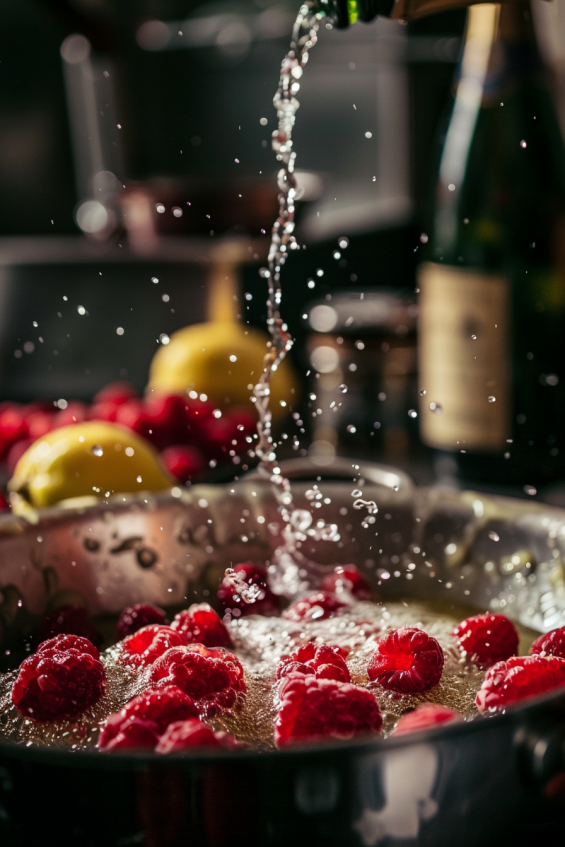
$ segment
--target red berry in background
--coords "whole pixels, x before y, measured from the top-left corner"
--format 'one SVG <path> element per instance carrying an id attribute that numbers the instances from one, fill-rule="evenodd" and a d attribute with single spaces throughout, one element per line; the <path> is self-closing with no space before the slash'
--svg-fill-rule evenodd
<path id="1" fill-rule="evenodd" d="M 120 615 L 117 625 L 117 630 L 118 640 L 123 640 L 126 636 L 131 635 L 140 629 L 151 624 L 167 625 L 167 617 L 165 611 L 160 608 L 150 604 L 134 604 L 136 605 L 124 608 Z"/>
<path id="2" fill-rule="evenodd" d="M 119 711 L 109 716 L 100 733 L 98 744 L 99 748 L 108 750 L 135 747 L 154 746 L 169 724 L 175 722 L 198 717 L 198 712 L 192 699 L 174 686 L 164 686 L 158 689 L 150 689 L 135 697 Z"/>
<path id="3" fill-rule="evenodd" d="M 270 615 L 278 612 L 280 605 L 280 598 L 269 589 L 267 582 L 267 571 L 263 568 L 252 563 L 243 563 L 235 566 L 232 571 L 228 571 L 221 583 L 217 593 L 217 597 L 223 609 L 227 612 L 245 615 L 251 614 Z"/>
<path id="4" fill-rule="evenodd" d="M 372 595 L 370 586 L 368 580 L 358 570 L 354 564 L 335 567 L 333 573 L 323 578 L 321 585 L 322 590 L 338 594 L 342 591 L 351 594 L 356 600 L 370 600 Z"/>
<path id="5" fill-rule="evenodd" d="M 181 483 L 191 482 L 203 475 L 206 468 L 206 462 L 204 457 L 200 450 L 196 447 L 188 445 L 177 445 L 168 447 L 161 453 L 161 460 L 168 471 Z"/>
<path id="6" fill-rule="evenodd" d="M 445 706 L 434 704 L 422 704 L 415 709 L 402 715 L 395 728 L 392 734 L 397 735 L 418 731 L 449 722 L 456 722 L 461 720 L 461 715 L 456 711 Z"/>
<path id="7" fill-rule="evenodd" d="M 299 622 L 305 620 L 313 621 L 326 619 L 338 614 L 347 608 L 347 604 L 334 594 L 327 591 L 319 591 L 296 601 L 292 604 L 282 613 L 282 617 L 294 621 Z"/>
<path id="8" fill-rule="evenodd" d="M 317 646 L 308 642 L 290 655 L 282 656 L 276 671 L 276 680 L 294 673 L 312 674 L 319 678 L 331 679 L 346 683 L 351 681 L 350 674 L 345 659 L 350 651 L 346 648 L 325 645 Z"/>
<path id="9" fill-rule="evenodd" d="M 53 650 L 57 652 L 63 652 L 70 649 L 74 649 L 81 653 L 85 653 L 91 655 L 94 659 L 99 659 L 99 652 L 95 645 L 87 639 L 83 637 L 70 634 L 61 634 L 42 642 L 37 649 L 36 654 L 43 653 L 49 650 Z"/>
<path id="10" fill-rule="evenodd" d="M 19 459 L 34 442 L 32 439 L 20 439 L 10 447 L 6 459 L 7 470 L 10 476 L 12 476 Z"/>
<path id="11" fill-rule="evenodd" d="M 275 725 L 275 743 L 278 748 L 302 742 L 331 738 L 348 739 L 360 734 L 381 732 L 382 718 L 376 701 L 371 691 L 352 685 L 315 677 L 295 674 L 284 679 L 280 688 L 280 709 Z"/>
<path id="12" fill-rule="evenodd" d="M 199 643 L 209 647 L 232 647 L 232 640 L 225 625 L 214 610 L 206 603 L 193 605 L 177 614 L 170 626 L 181 635 L 185 644 Z"/>
<path id="13" fill-rule="evenodd" d="M 233 749 L 239 746 L 237 740 L 226 732 L 215 732 L 196 718 L 169 724 L 154 750 L 159 754 L 167 754 L 191 748 L 222 748 Z"/>
<path id="14" fill-rule="evenodd" d="M 530 654 L 552 655 L 561 658 L 565 658 L 565 627 L 560 627 L 538 637 L 533 643 L 530 649 Z"/>
<path id="15" fill-rule="evenodd" d="M 117 406 L 122 404 L 133 398 L 138 398 L 138 393 L 132 385 L 123 381 L 118 381 L 109 384 L 98 391 L 93 400 L 93 404 L 106 403 L 111 403 Z"/>
<path id="16" fill-rule="evenodd" d="M 200 644 L 183 647 L 174 647 L 167 651 L 152 667 L 149 680 L 153 684 L 171 684 L 177 686 L 195 700 L 200 713 L 209 717 L 222 709 L 230 709 L 235 705 L 237 700 L 246 690 L 242 665 L 234 655 L 221 648 L 209 649 Z"/>
<path id="17" fill-rule="evenodd" d="M 102 402 L 97 402 L 92 405 L 88 411 L 88 420 L 100 420 L 110 422 L 116 422 L 118 413 L 119 405 L 111 401 L 106 401 Z"/>
<path id="18" fill-rule="evenodd" d="M 505 660 L 517 653 L 519 638 L 518 633 L 513 623 L 505 616 L 500 614 L 486 613 L 471 617 L 461 622 L 455 629 L 453 634 L 463 652 L 473 660 L 479 667 L 487 668 L 499 661 Z"/>
<path id="19" fill-rule="evenodd" d="M 169 446 L 187 441 L 186 412 L 186 403 L 184 397 L 174 394 L 169 395 L 152 395 L 146 400 L 145 407 L 149 429 L 147 437 L 160 451 Z"/>
<path id="20" fill-rule="evenodd" d="M 206 422 L 206 426 L 201 429 L 200 434 L 200 440 L 201 446 L 208 457 L 219 459 L 227 458 L 229 455 L 229 450 L 234 449 L 233 440 L 237 441 L 238 432 L 234 423 L 226 416 L 216 418 L 212 415 Z"/>
<path id="21" fill-rule="evenodd" d="M 145 405 L 143 401 L 138 399 L 131 399 L 117 407 L 115 422 L 132 430 L 147 440 L 151 440 L 150 430 L 152 430 L 152 424 Z"/>
<path id="22" fill-rule="evenodd" d="M 32 443 L 45 435 L 53 429 L 54 425 L 55 415 L 55 411 L 37 410 L 32 412 L 26 413 L 27 435 Z"/>
<path id="23" fill-rule="evenodd" d="M 444 662 L 444 655 L 441 647 L 437 641 L 421 629 L 403 627 L 392 630 L 377 642 L 376 649 L 369 663 L 367 673 L 370 680 L 377 682 L 386 689 L 405 694 L 423 693 L 432 689 L 440 681 Z"/>
<path id="24" fill-rule="evenodd" d="M 43 650 L 31 656 L 23 662 L 12 688 L 12 702 L 21 714 L 40 722 L 75 719 L 97 701 L 105 692 L 105 673 L 102 664 L 89 653 L 83 653 L 76 649 L 69 649 L 61 651 L 52 648 Z"/>
<path id="25" fill-rule="evenodd" d="M 28 428 L 25 415 L 24 408 L 14 403 L 6 403 L 0 404 L 0 454 L 5 455 L 12 444 L 19 440 L 28 436 Z"/>
<path id="26" fill-rule="evenodd" d="M 66 408 L 55 413 L 52 424 L 52 428 L 58 428 L 87 420 L 89 410 L 86 404 L 78 401 L 70 401 Z"/>
<path id="27" fill-rule="evenodd" d="M 209 421 L 214 419 L 213 417 L 214 405 L 208 400 L 203 401 L 198 398 L 184 397 L 184 428 L 185 436 L 182 440 L 191 443 L 200 443 L 204 437 Z"/>
<path id="28" fill-rule="evenodd" d="M 134 667 L 142 667 L 151 665 L 170 648 L 179 646 L 185 643 L 181 635 L 170 627 L 166 625 L 153 624 L 144 627 L 123 639 L 121 651 L 117 660 L 119 664 L 128 665 Z"/>
<path id="29" fill-rule="evenodd" d="M 476 698 L 476 704 L 479 712 L 498 711 L 513 703 L 551 690 L 565 685 L 565 660 L 552 656 L 533 655 L 526 657 L 512 657 L 505 661 L 499 662 L 487 670 L 484 680 Z"/>
<path id="30" fill-rule="evenodd" d="M 0 489 L 0 512 L 7 511 L 9 511 L 11 507 L 10 508 L 10 503 L 4 493 Z"/>
<path id="31" fill-rule="evenodd" d="M 36 641 L 41 642 L 59 634 L 71 634 L 80 636 L 87 639 L 97 645 L 102 643 L 102 635 L 91 621 L 85 607 L 73 604 L 66 604 L 57 608 L 47 616 L 35 633 Z"/>

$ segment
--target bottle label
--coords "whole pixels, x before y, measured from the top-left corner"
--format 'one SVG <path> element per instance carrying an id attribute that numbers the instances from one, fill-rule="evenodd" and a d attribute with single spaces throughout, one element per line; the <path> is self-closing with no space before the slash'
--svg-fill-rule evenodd
<path id="1" fill-rule="evenodd" d="M 451 450 L 497 451 L 503 449 L 510 434 L 509 282 L 500 275 L 425 262 L 419 270 L 420 303 L 419 316 L 419 367 L 420 395 L 420 431 L 425 444 L 437 448 Z"/>

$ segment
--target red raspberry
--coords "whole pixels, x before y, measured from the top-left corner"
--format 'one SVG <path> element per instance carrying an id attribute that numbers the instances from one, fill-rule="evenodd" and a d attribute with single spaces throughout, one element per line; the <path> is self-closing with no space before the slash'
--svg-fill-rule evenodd
<path id="1" fill-rule="evenodd" d="M 402 715 L 395 728 L 392 734 L 397 735 L 425 729 L 448 722 L 452 722 L 461 720 L 461 716 L 457 711 L 441 705 L 428 703 L 420 705 L 415 709 Z"/>
<path id="2" fill-rule="evenodd" d="M 535 695 L 541 694 L 565 684 L 565 660 L 552 656 L 533 655 L 528 657 L 512 657 L 505 661 L 499 662 L 487 670 L 484 680 L 476 698 L 477 709 L 481 712 L 501 710 L 510 704 Z"/>
<path id="3" fill-rule="evenodd" d="M 237 440 L 238 432 L 235 424 L 227 416 L 218 418 L 212 416 L 206 423 L 205 428 L 202 428 L 200 435 L 201 445 L 208 458 L 214 458 L 221 460 L 228 457 L 229 450 L 233 448 L 232 441 Z"/>
<path id="4" fill-rule="evenodd" d="M 197 748 L 201 747 L 233 749 L 239 745 L 236 739 L 226 732 L 214 732 L 199 720 L 195 719 L 188 720 L 171 723 L 159 740 L 154 752 L 161 754 L 167 754 L 190 748 Z"/>
<path id="5" fill-rule="evenodd" d="M 349 565 L 339 566 L 335 567 L 333 573 L 327 576 L 322 580 L 321 587 L 324 591 L 336 593 L 343 591 L 348 592 L 358 600 L 370 600 L 372 595 L 371 588 L 366 577 L 359 572 L 355 565 L 351 564 Z"/>
<path id="6" fill-rule="evenodd" d="M 167 625 L 167 617 L 165 612 L 161 608 L 148 604 L 137 604 L 133 606 L 124 608 L 120 615 L 117 625 L 117 631 L 118 639 L 122 640 L 128 636 L 133 634 L 143 627 L 152 624 Z"/>
<path id="7" fill-rule="evenodd" d="M 206 462 L 204 456 L 197 447 L 189 445 L 177 445 L 168 447 L 161 453 L 161 460 L 169 472 L 178 481 L 182 483 L 192 482 L 203 474 L 206 468 Z"/>
<path id="8" fill-rule="evenodd" d="M 345 659 L 350 651 L 346 648 L 325 645 L 318 647 L 308 642 L 291 655 L 282 656 L 276 671 L 276 680 L 294 673 L 312 674 L 319 678 L 332 679 L 341 682 L 348 683 L 352 680 Z"/>
<path id="9" fill-rule="evenodd" d="M 67 604 L 57 608 L 47 616 L 36 632 L 36 640 L 40 642 L 59 634 L 71 634 L 80 636 L 98 645 L 103 641 L 102 636 L 98 629 L 91 623 L 87 610 L 83 605 Z"/>
<path id="10" fill-rule="evenodd" d="M 332 738 L 349 739 L 356 735 L 364 733 L 378 733 L 382 726 L 382 718 L 376 700 L 370 691 L 350 684 L 296 674 L 285 678 L 280 687 L 280 709 L 275 725 L 275 741 L 278 748 L 304 741 Z"/>
<path id="11" fill-rule="evenodd" d="M 185 644 L 183 637 L 169 626 L 153 624 L 143 627 L 132 635 L 126 637 L 123 642 L 121 652 L 118 658 L 118 663 L 135 667 L 147 666 L 152 664 L 170 648 Z"/>
<path id="12" fill-rule="evenodd" d="M 293 621 L 300 622 L 304 620 L 314 621 L 326 619 L 338 614 L 346 608 L 347 604 L 331 593 L 326 591 L 319 591 L 296 601 L 291 605 L 282 613 L 282 617 Z"/>
<path id="13" fill-rule="evenodd" d="M 145 408 L 150 431 L 147 436 L 152 443 L 160 450 L 171 445 L 183 443 L 187 440 L 186 413 L 186 400 L 179 395 L 172 394 L 168 395 L 152 395 L 146 401 Z"/>
<path id="14" fill-rule="evenodd" d="M 506 616 L 500 614 L 486 613 L 471 617 L 463 621 L 455 628 L 453 635 L 458 641 L 461 650 L 475 662 L 479 667 L 487 668 L 499 661 L 505 660 L 517 653 L 519 638 L 518 633 L 514 625 Z"/>
<path id="15" fill-rule="evenodd" d="M 153 664 L 149 679 L 152 684 L 174 684 L 194 699 L 201 713 L 208 716 L 215 714 L 220 709 L 231 709 L 235 704 L 239 694 L 243 694 L 246 690 L 243 674 L 243 667 L 235 656 L 222 648 L 210 650 L 199 643 L 184 647 L 173 647 Z"/>
<path id="16" fill-rule="evenodd" d="M 35 720 L 43 722 L 76 718 L 103 695 L 105 688 L 105 673 L 102 664 L 89 653 L 83 653 L 75 649 L 68 649 L 61 652 L 52 648 L 38 652 L 23 662 L 12 688 L 12 702 L 20 713 Z"/>
<path id="17" fill-rule="evenodd" d="M 224 610 L 236 616 L 251 614 L 269 615 L 278 612 L 280 604 L 280 598 L 269 589 L 267 582 L 267 571 L 263 568 L 252 563 L 244 563 L 235 565 L 233 571 L 234 577 L 228 573 L 222 581 L 217 593 L 217 597 Z"/>
<path id="18" fill-rule="evenodd" d="M 369 663 L 367 673 L 370 680 L 379 682 L 384 688 L 405 694 L 422 693 L 431 690 L 440 681 L 444 662 L 444 656 L 441 645 L 421 629 L 404 627 L 392 630 L 377 642 L 377 647 Z"/>
<path id="19" fill-rule="evenodd" d="M 28 429 L 24 408 L 15 403 L 5 402 L 0 405 L 0 453 L 4 456 L 12 444 L 19 440 L 28 436 Z"/>
<path id="20" fill-rule="evenodd" d="M 95 404 L 108 402 L 117 405 L 121 405 L 131 399 L 138 397 L 138 393 L 132 385 L 126 382 L 119 381 L 111 383 L 99 390 L 95 396 L 93 401 Z"/>
<path id="21" fill-rule="evenodd" d="M 533 643 L 530 649 L 530 654 L 552 655 L 561 658 L 565 658 L 565 627 L 560 627 L 538 637 Z"/>
<path id="22" fill-rule="evenodd" d="M 13 475 L 17 464 L 19 460 L 31 445 L 34 443 L 35 439 L 20 439 L 13 444 L 9 449 L 6 459 L 6 463 L 9 476 Z"/>
<path id="23" fill-rule="evenodd" d="M 70 401 L 66 408 L 55 413 L 52 424 L 52 429 L 60 428 L 64 426 L 70 425 L 87 420 L 88 408 L 86 404 L 79 401 Z"/>
<path id="24" fill-rule="evenodd" d="M 40 410 L 36 410 L 26 413 L 26 420 L 28 432 L 28 436 L 32 443 L 45 435 L 53 429 L 54 422 L 56 413 L 54 411 Z"/>
<path id="25" fill-rule="evenodd" d="M 228 647 L 232 646 L 231 638 L 225 625 L 214 610 L 206 603 L 191 605 L 188 610 L 184 610 L 177 614 L 170 626 L 181 635 L 185 644 L 194 643 L 199 643 L 209 647 Z"/>
<path id="26" fill-rule="evenodd" d="M 199 716 L 198 712 L 192 699 L 175 686 L 171 685 L 149 690 L 135 697 L 119 711 L 109 716 L 100 733 L 98 745 L 101 749 L 113 749 L 144 746 L 154 746 L 158 739 L 165 731 L 168 725 L 177 721 L 182 721 Z"/>
<path id="27" fill-rule="evenodd" d="M 6 497 L 3 491 L 0 490 L 0 512 L 10 510 L 10 503 L 8 499 Z"/>
<path id="28" fill-rule="evenodd" d="M 44 641 L 38 646 L 36 653 L 41 653 L 51 649 L 57 652 L 65 652 L 66 650 L 73 649 L 81 653 L 85 653 L 90 655 L 97 660 L 99 659 L 99 651 L 88 639 L 71 634 L 60 634 L 52 638 Z"/>

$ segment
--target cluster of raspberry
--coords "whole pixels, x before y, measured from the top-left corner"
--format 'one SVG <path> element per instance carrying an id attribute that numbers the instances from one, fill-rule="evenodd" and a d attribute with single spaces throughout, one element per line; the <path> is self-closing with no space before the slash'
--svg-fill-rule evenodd
<path id="1" fill-rule="evenodd" d="M 214 731 L 207 723 L 218 714 L 238 712 L 247 692 L 242 663 L 230 650 L 233 646 L 228 626 L 206 602 L 179 612 L 169 626 L 164 610 L 143 603 L 123 610 L 118 623 L 119 647 L 117 664 L 147 672 L 147 688 L 104 722 L 97 743 L 102 751 L 148 748 L 162 754 L 198 747 L 236 749 L 242 746 L 230 733 Z M 274 726 L 274 738 L 277 748 L 326 739 L 347 739 L 381 732 L 383 719 L 371 687 L 353 684 L 347 662 L 349 648 L 308 642 L 279 660 L 274 682 L 278 711 Z M 97 633 L 76 608 L 68 607 L 46 621 L 52 636 L 41 642 L 35 653 L 22 663 L 12 689 L 12 703 L 22 714 L 38 723 L 76 719 L 105 694 L 106 686 L 105 670 L 94 642 Z M 516 701 L 565 685 L 565 626 L 536 639 L 528 656 L 517 657 L 519 638 L 514 624 L 502 614 L 486 613 L 465 619 L 452 632 L 464 659 L 487 671 L 475 702 L 480 713 L 497 713 Z M 403 627 L 390 630 L 377 640 L 366 670 L 368 682 L 399 694 L 426 694 L 441 682 L 445 656 L 438 641 L 419 628 Z M 340 615 L 353 601 L 370 599 L 370 587 L 353 565 L 335 568 L 318 590 L 298 599 L 281 613 L 289 621 L 321 620 Z M 223 579 L 217 595 L 228 620 L 241 614 L 280 614 L 280 599 L 268 589 L 266 570 L 252 564 L 240 564 Z M 463 719 L 454 709 L 426 702 L 401 717 L 392 733 L 399 734 Z M 82 634 L 59 631 L 78 627 L 81 620 Z"/>

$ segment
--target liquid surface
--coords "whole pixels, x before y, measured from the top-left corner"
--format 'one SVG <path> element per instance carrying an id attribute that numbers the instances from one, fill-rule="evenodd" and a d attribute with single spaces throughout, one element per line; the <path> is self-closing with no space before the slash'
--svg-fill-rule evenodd
<path id="1" fill-rule="evenodd" d="M 228 623 L 236 653 L 244 666 L 247 694 L 240 707 L 230 714 L 219 715 L 210 721 L 212 728 L 227 730 L 243 743 L 259 750 L 274 749 L 274 724 L 277 713 L 276 667 L 281 656 L 293 652 L 306 641 L 352 648 L 347 660 L 353 683 L 368 688 L 375 696 L 383 717 L 383 735 L 389 735 L 401 714 L 423 703 L 439 703 L 455 709 L 467 720 L 478 718 L 475 697 L 485 674 L 463 658 L 450 634 L 465 613 L 434 609 L 426 604 L 398 602 L 382 603 L 358 602 L 342 614 L 326 620 L 296 623 L 281 617 L 248 616 Z M 115 664 L 120 645 L 115 645 L 102 655 L 107 675 L 107 694 L 77 721 L 40 724 L 23 717 L 12 704 L 10 694 L 17 671 L 0 676 L 0 733 L 7 739 L 25 745 L 37 744 L 73 750 L 95 749 L 100 727 L 107 717 L 147 687 L 148 670 L 134 671 Z M 402 626 L 418 626 L 438 640 L 444 651 L 445 663 L 440 683 L 426 694 L 407 696 L 384 690 L 381 686 L 368 680 L 366 669 L 375 648 L 375 641 L 389 630 Z M 519 654 L 526 654 L 532 641 L 532 634 L 520 628 Z"/>

